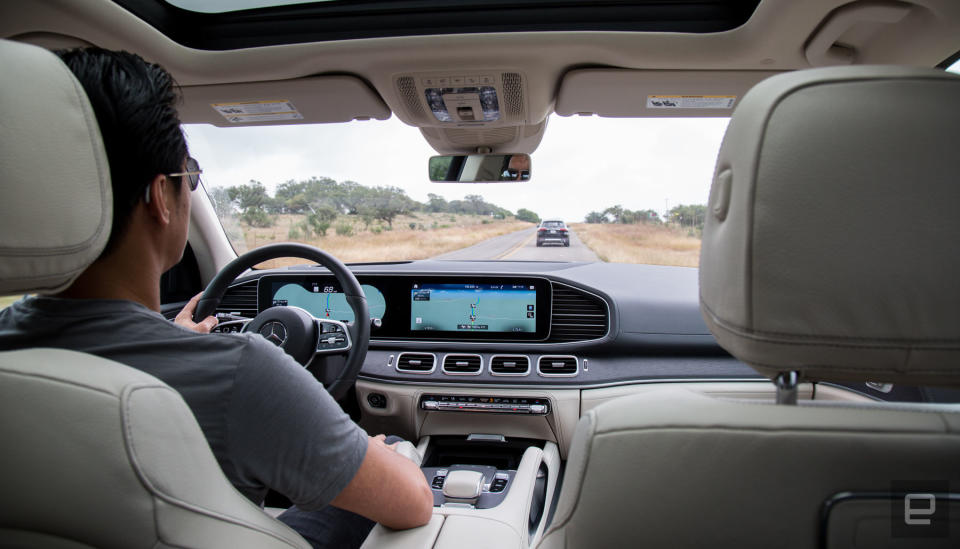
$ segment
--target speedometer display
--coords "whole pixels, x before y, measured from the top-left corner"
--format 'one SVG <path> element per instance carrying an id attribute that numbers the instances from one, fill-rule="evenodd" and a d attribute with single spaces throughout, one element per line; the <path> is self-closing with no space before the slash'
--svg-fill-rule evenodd
<path id="1" fill-rule="evenodd" d="M 301 308 L 307 311 L 316 318 L 350 322 L 354 321 L 354 314 L 338 285 L 328 283 L 314 282 L 297 283 L 285 281 L 270 281 L 271 306 L 293 306 Z M 371 318 L 382 318 L 386 309 L 385 299 L 382 293 L 374 286 L 363 284 L 362 288 L 366 297 Z"/>

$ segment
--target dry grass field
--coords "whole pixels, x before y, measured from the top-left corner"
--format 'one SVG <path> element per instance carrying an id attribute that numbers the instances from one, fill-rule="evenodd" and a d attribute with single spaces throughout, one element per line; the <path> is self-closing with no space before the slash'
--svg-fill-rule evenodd
<path id="1" fill-rule="evenodd" d="M 18 301 L 23 296 L 0 296 L 0 311 L 16 301 Z"/>
<path id="2" fill-rule="evenodd" d="M 304 219 L 300 215 L 281 215 L 277 217 L 275 226 L 267 228 L 250 228 L 243 226 L 242 230 L 247 249 L 252 249 L 269 243 L 294 241 L 310 244 L 330 253 L 342 261 L 348 263 L 423 259 L 469 246 L 486 239 L 534 226 L 530 223 L 517 221 L 512 218 L 498 220 L 483 216 L 456 214 L 418 213 L 414 216 L 400 216 L 393 221 L 393 230 L 389 230 L 381 223 L 375 222 L 368 228 L 354 216 L 342 216 L 332 223 L 325 236 L 291 238 L 291 227 L 298 233 L 297 225 Z M 269 268 L 299 264 L 304 264 L 303 260 L 287 258 L 264 263 L 259 268 Z M 337 234 L 336 227 L 350 226 L 351 235 Z M 235 227 L 229 232 L 238 232 L 239 228 Z"/>
<path id="3" fill-rule="evenodd" d="M 570 225 L 581 240 L 597 254 L 603 261 L 621 263 L 630 263 L 698 267 L 701 239 L 689 235 L 689 229 L 652 225 L 592 224 L 578 223 Z"/>

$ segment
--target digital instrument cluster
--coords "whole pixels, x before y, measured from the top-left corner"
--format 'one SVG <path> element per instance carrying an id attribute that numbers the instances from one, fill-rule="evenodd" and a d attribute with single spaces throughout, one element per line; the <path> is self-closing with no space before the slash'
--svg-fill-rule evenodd
<path id="1" fill-rule="evenodd" d="M 378 339 L 445 340 L 484 340 L 541 341 L 549 335 L 551 286 L 545 278 L 508 277 L 385 275 L 359 275 L 358 279 L 366 297 L 371 318 L 378 319 L 371 336 Z M 352 322 L 354 315 L 336 279 L 330 275 L 266 275 L 260 278 L 258 286 L 258 312 L 274 306 L 294 306 L 304 309 L 316 318 Z"/>

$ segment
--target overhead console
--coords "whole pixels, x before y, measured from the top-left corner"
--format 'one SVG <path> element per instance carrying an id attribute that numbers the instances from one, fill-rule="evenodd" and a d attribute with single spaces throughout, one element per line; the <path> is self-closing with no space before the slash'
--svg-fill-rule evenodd
<path id="1" fill-rule="evenodd" d="M 375 338 L 397 340 L 430 340 L 532 342 L 545 341 L 550 333 L 552 312 L 552 285 L 547 279 L 535 277 L 431 276 L 406 276 L 373 275 L 362 277 L 361 282 L 368 301 L 371 317 L 381 321 L 372 334 Z M 317 318 L 350 322 L 355 319 L 337 281 L 330 275 L 277 274 L 260 277 L 257 289 L 257 312 L 273 306 L 292 306 L 304 309 Z"/>

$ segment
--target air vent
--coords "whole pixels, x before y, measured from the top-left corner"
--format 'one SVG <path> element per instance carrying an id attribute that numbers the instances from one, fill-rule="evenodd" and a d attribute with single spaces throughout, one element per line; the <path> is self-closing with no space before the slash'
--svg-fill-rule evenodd
<path id="1" fill-rule="evenodd" d="M 401 353 L 397 361 L 396 369 L 401 372 L 423 374 L 427 374 L 434 371 L 436 363 L 436 356 L 431 353 Z"/>
<path id="2" fill-rule="evenodd" d="M 482 369 L 482 356 L 473 354 L 449 354 L 444 357 L 442 367 L 442 371 L 447 374 L 456 375 L 477 375 L 481 373 Z"/>
<path id="3" fill-rule="evenodd" d="M 414 78 L 406 76 L 397 79 L 397 86 L 405 105 L 413 118 L 421 118 L 425 116 L 425 112 L 421 103 Z"/>
<path id="4" fill-rule="evenodd" d="M 235 285 L 229 287 L 215 312 L 236 315 L 251 318 L 257 316 L 257 281 L 255 280 Z"/>
<path id="5" fill-rule="evenodd" d="M 607 308 L 605 301 L 594 295 L 567 285 L 557 283 L 553 283 L 552 290 L 552 305 L 551 328 L 548 342 L 567 342 L 584 341 L 602 338 L 607 334 L 609 322 Z"/>
<path id="6" fill-rule="evenodd" d="M 523 118 L 523 101 L 522 82 L 520 74 L 516 73 L 502 73 L 502 88 L 503 110 L 507 118 L 513 120 L 518 120 Z"/>
<path id="7" fill-rule="evenodd" d="M 521 376 L 529 374 L 530 368 L 530 361 L 527 356 L 519 355 L 496 355 L 490 359 L 490 370 L 493 375 L 510 376 Z"/>
<path id="8" fill-rule="evenodd" d="M 576 376 L 579 369 L 578 359 L 573 356 L 541 356 L 538 361 L 537 368 L 540 375 L 545 377 Z"/>

